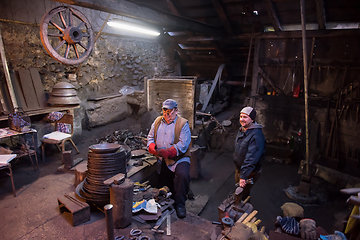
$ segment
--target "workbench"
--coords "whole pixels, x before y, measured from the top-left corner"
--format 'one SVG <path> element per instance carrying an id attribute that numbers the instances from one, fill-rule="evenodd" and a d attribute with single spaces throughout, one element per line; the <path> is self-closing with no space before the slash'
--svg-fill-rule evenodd
<path id="1" fill-rule="evenodd" d="M 131 158 L 128 163 L 128 168 L 127 177 L 131 179 L 132 181 L 137 182 L 142 182 L 149 178 L 155 171 L 156 173 L 156 168 L 157 158 L 149 153 L 145 153 L 143 157 L 137 158 Z M 135 163 L 141 159 L 142 160 L 142 164 L 143 165 L 137 166 L 133 163 Z"/>

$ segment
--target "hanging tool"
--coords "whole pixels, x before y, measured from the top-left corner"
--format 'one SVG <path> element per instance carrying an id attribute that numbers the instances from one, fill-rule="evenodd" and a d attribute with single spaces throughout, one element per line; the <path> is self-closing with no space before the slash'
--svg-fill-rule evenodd
<path id="1" fill-rule="evenodd" d="M 291 73 L 292 72 L 289 72 L 285 82 L 282 90 L 285 91 L 285 88 L 286 86 Z"/>

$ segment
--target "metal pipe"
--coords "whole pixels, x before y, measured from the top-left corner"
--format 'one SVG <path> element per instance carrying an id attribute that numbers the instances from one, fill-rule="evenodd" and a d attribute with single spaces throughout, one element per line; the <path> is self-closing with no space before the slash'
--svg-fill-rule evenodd
<path id="1" fill-rule="evenodd" d="M 304 83 L 304 89 L 305 109 L 305 127 L 306 147 L 306 151 L 305 155 L 306 163 L 306 176 L 309 176 L 309 139 L 308 118 L 308 69 L 307 65 L 306 40 L 306 36 L 305 15 L 305 2 L 304 0 L 300 0 L 301 19 L 302 31 L 302 41 L 303 55 Z"/>
<path id="2" fill-rule="evenodd" d="M 107 230 L 108 240 L 114 240 L 114 231 L 113 216 L 112 212 L 113 208 L 113 206 L 112 204 L 108 204 L 104 206 L 105 214 L 106 218 L 106 222 Z"/>

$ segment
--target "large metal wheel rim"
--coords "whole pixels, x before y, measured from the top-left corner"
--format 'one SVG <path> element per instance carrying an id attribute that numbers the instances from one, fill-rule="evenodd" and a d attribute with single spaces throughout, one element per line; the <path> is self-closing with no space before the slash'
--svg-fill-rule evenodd
<path id="1" fill-rule="evenodd" d="M 94 46 L 94 40 L 93 31 L 90 23 L 86 16 L 79 11 L 73 8 L 65 6 L 60 6 L 51 10 L 43 16 L 40 26 L 40 34 L 41 40 L 47 52 L 56 60 L 62 63 L 70 65 L 73 64 L 80 64 L 89 57 Z M 64 31 L 62 32 L 58 29 L 59 34 L 53 34 L 49 35 L 48 28 L 50 24 L 55 26 L 51 21 L 56 14 L 59 14 L 59 17 L 62 21 Z M 58 53 L 56 48 L 60 45 L 53 47 L 48 37 L 57 37 L 62 39 L 60 48 L 64 45 L 66 45 L 65 56 L 63 56 Z M 73 26 L 70 22 L 74 15 L 81 23 L 77 26 Z M 71 59 L 68 58 L 68 55 L 72 48 L 77 58 Z M 62 14 L 68 10 L 69 18 L 67 23 Z M 75 28 L 82 31 L 81 27 L 85 27 L 85 34 L 78 36 L 79 32 Z M 80 56 L 78 52 L 78 45 L 85 51 Z M 87 37 L 87 44 L 83 45 L 80 41 Z M 74 32 L 78 34 L 73 35 Z M 80 40 L 75 38 L 79 38 L 80 36 Z M 60 28 L 62 27 L 58 25 Z"/>

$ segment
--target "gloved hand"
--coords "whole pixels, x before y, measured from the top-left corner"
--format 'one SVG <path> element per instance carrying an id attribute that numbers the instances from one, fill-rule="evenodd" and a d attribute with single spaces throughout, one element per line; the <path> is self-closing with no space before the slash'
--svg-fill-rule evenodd
<path id="1" fill-rule="evenodd" d="M 151 143 L 148 148 L 149 153 L 152 154 L 156 156 L 158 156 L 158 152 L 155 150 L 156 146 L 156 144 L 155 143 Z"/>
<path id="2" fill-rule="evenodd" d="M 300 221 L 300 229 L 301 237 L 305 239 L 311 240 L 315 240 L 317 239 L 316 228 L 316 222 L 312 219 L 303 219 L 301 220 Z"/>
<path id="3" fill-rule="evenodd" d="M 177 156 L 177 152 L 175 148 L 176 147 L 169 147 L 171 148 L 163 149 L 159 150 L 158 155 L 159 153 L 159 156 L 164 158 L 166 159 L 170 159 Z"/>
<path id="4" fill-rule="evenodd" d="M 299 224 L 294 218 L 290 217 L 285 217 L 277 216 L 276 226 L 277 225 L 279 225 L 282 231 L 286 233 L 291 235 L 295 235 L 295 236 L 299 234 Z"/>

